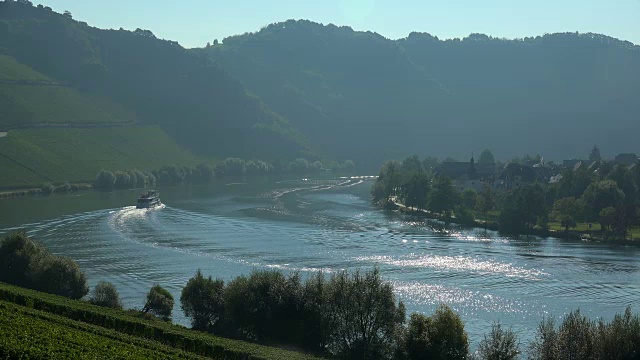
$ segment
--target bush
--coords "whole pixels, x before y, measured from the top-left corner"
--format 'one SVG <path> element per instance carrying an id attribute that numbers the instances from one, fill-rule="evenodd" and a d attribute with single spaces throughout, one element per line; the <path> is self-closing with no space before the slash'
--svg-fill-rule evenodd
<path id="1" fill-rule="evenodd" d="M 97 174 L 96 179 L 94 185 L 96 188 L 105 189 L 112 189 L 115 183 L 116 179 L 115 175 L 111 172 L 106 170 L 102 170 Z"/>
<path id="2" fill-rule="evenodd" d="M 0 242 L 0 281 L 24 287 L 33 287 L 32 278 L 33 280 L 33 267 L 39 259 L 46 256 L 50 256 L 46 250 L 28 237 L 24 231 L 20 231 L 9 235 Z"/>
<path id="3" fill-rule="evenodd" d="M 34 288 L 41 291 L 74 299 L 79 299 L 85 296 L 89 291 L 86 278 L 76 262 L 69 258 L 49 255 L 39 261 L 33 274 L 34 280 Z"/>
<path id="4" fill-rule="evenodd" d="M 469 347 L 467 334 L 464 330 L 464 325 L 458 314 L 454 313 L 447 305 L 441 305 L 432 316 L 428 317 L 418 314 L 412 314 L 403 344 L 406 356 L 410 359 L 466 359 L 468 354 Z"/>
<path id="5" fill-rule="evenodd" d="M 224 312 L 224 307 L 222 299 L 222 291 L 224 287 L 224 282 L 220 279 L 205 278 L 199 269 L 195 276 L 189 280 L 182 292 L 180 300 L 182 309 L 186 317 L 191 318 L 192 327 L 197 330 L 209 330 L 214 328 L 222 317 Z"/>
<path id="6" fill-rule="evenodd" d="M 227 326 L 237 329 L 242 336 L 252 339 L 263 340 L 274 340 L 287 343 L 301 343 L 303 315 L 302 298 L 302 287 L 299 274 L 294 274 L 287 276 L 278 271 L 253 271 L 249 277 L 241 276 L 228 283 L 224 291 L 224 303 Z"/>
<path id="7" fill-rule="evenodd" d="M 55 186 L 50 183 L 45 183 L 41 189 L 43 194 L 48 195 L 52 194 L 55 190 Z"/>
<path id="8" fill-rule="evenodd" d="M 511 329 L 504 330 L 499 323 L 494 323 L 492 326 L 491 332 L 488 336 L 485 335 L 478 348 L 478 357 L 482 360 L 513 360 L 517 359 L 520 353 L 517 337 Z"/>
<path id="9" fill-rule="evenodd" d="M 122 305 L 120 301 L 119 295 L 115 287 L 112 283 L 108 282 L 100 281 L 96 286 L 93 293 L 91 298 L 89 301 L 93 304 L 98 306 L 111 308 L 116 309 L 122 309 Z"/>
<path id="10" fill-rule="evenodd" d="M 164 319 L 170 319 L 171 317 L 174 304 L 174 299 L 172 295 L 165 289 L 158 285 L 154 285 L 150 290 L 147 295 L 147 299 L 144 307 L 142 311 L 146 313 L 150 313 L 155 315 Z"/>
<path id="11" fill-rule="evenodd" d="M 131 178 L 129 174 L 126 172 L 118 171 L 114 173 L 115 177 L 115 181 L 114 186 L 119 189 L 123 189 L 131 187 L 132 183 L 131 182 Z"/>
<path id="12" fill-rule="evenodd" d="M 333 275 L 329 281 L 327 298 L 328 302 L 328 310 L 326 314 L 330 333 L 328 348 L 332 353 L 344 358 L 373 359 L 390 357 L 392 352 L 397 330 L 405 321 L 404 305 L 400 302 L 396 304 L 392 286 L 388 283 L 382 281 L 379 270 L 375 269 L 364 273 L 357 271 L 352 274 L 343 271 Z"/>

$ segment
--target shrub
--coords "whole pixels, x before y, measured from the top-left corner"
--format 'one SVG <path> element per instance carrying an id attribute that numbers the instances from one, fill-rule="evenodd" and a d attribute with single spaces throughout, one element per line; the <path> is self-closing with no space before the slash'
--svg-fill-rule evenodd
<path id="1" fill-rule="evenodd" d="M 403 346 L 408 359 L 466 359 L 469 348 L 467 335 L 464 329 L 464 325 L 458 314 L 454 313 L 447 305 L 441 305 L 432 316 L 428 317 L 418 314 L 412 314 L 407 331 L 406 332 Z"/>
<path id="2" fill-rule="evenodd" d="M 396 304 L 392 286 L 388 283 L 382 281 L 379 270 L 376 268 L 371 271 L 363 273 L 359 271 L 351 274 L 343 271 L 333 275 L 329 281 L 327 298 L 329 305 L 327 313 L 329 326 L 331 333 L 328 347 L 332 353 L 344 358 L 372 359 L 389 357 L 392 352 L 396 331 L 405 321 L 404 305 L 400 303 Z"/>
<path id="3" fill-rule="evenodd" d="M 4 238 L 0 244 L 0 281 L 24 287 L 32 287 L 33 270 L 33 266 L 38 259 L 45 256 L 49 256 L 49 253 L 42 247 L 28 237 L 24 231 L 19 231 Z"/>
<path id="4" fill-rule="evenodd" d="M 516 334 L 510 329 L 504 330 L 499 323 L 494 323 L 488 336 L 485 334 L 484 338 L 480 343 L 478 349 L 478 355 L 480 360 L 513 360 L 517 359 L 520 353 L 519 345 Z"/>
<path id="5" fill-rule="evenodd" d="M 77 263 L 70 258 L 50 255 L 38 262 L 37 267 L 33 274 L 34 280 L 34 288 L 41 291 L 74 299 L 79 299 L 85 296 L 89 292 L 86 277 L 80 269 Z"/>
<path id="6" fill-rule="evenodd" d="M 108 282 L 100 281 L 96 286 L 93 293 L 91 298 L 89 301 L 93 304 L 98 306 L 116 309 L 122 309 L 122 305 L 120 301 L 119 295 L 115 287 L 112 283 Z"/>
<path id="7" fill-rule="evenodd" d="M 147 295 L 147 299 L 144 307 L 142 311 L 146 313 L 151 313 L 164 319 L 170 319 L 171 317 L 174 304 L 174 299 L 172 295 L 165 289 L 158 285 L 154 285 L 150 290 Z"/>
<path id="8" fill-rule="evenodd" d="M 199 330 L 208 330 L 214 328 L 222 317 L 224 311 L 224 307 L 222 299 L 222 291 L 224 287 L 224 282 L 220 279 L 205 278 L 199 269 L 195 276 L 189 280 L 182 292 L 180 300 L 182 309 L 186 317 L 191 318 L 193 328 Z"/>
<path id="9" fill-rule="evenodd" d="M 109 189 L 113 188 L 116 179 L 114 174 L 111 172 L 106 170 L 102 170 L 97 174 L 96 179 L 94 185 L 97 188 L 105 189 Z"/>
<path id="10" fill-rule="evenodd" d="M 55 186 L 50 183 L 45 183 L 41 189 L 43 194 L 47 195 L 52 194 L 55 190 Z"/>

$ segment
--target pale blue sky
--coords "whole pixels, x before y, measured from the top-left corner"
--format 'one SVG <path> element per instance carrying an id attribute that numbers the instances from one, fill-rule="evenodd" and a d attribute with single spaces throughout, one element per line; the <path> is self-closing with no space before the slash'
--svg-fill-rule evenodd
<path id="1" fill-rule="evenodd" d="M 411 31 L 428 32 L 441 38 L 463 37 L 474 32 L 483 33 L 494 36 L 512 38 L 539 35 L 546 33 L 572 31 L 601 33 L 640 45 L 640 0 L 454 0 L 450 1 L 440 0 L 258 0 L 187 0 L 177 1 L 155 0 L 34 0 L 57 11 L 70 10 L 76 19 L 82 20 L 101 28 L 149 29 L 161 38 L 175 40 L 185 47 L 203 47 L 206 42 L 232 35 L 256 31 L 265 25 L 289 19 L 306 19 L 326 24 L 347 25 L 357 30 L 371 30 L 393 39 L 406 37 Z"/>

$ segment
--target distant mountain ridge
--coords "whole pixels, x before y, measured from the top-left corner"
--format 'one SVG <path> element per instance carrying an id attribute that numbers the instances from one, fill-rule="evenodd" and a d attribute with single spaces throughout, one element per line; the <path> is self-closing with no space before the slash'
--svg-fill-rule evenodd
<path id="1" fill-rule="evenodd" d="M 199 49 L 183 49 L 177 42 L 157 39 L 150 30 L 102 30 L 23 0 L 0 2 L 0 127 L 0 131 L 21 128 L 20 141 L 25 149 L 39 145 L 27 142 L 46 135 L 29 136 L 29 127 L 44 125 L 125 127 L 131 127 L 148 126 L 163 140 L 154 146 L 182 149 L 176 159 L 187 161 L 234 156 L 263 160 L 292 159 L 302 156 L 311 159 L 354 159 L 360 171 L 377 171 L 382 161 L 414 154 L 465 159 L 487 147 L 503 159 L 527 153 L 540 154 L 549 160 L 584 156 L 596 143 L 606 156 L 621 152 L 639 152 L 636 136 L 640 131 L 640 47 L 599 34 L 555 34 L 508 41 L 475 33 L 464 39 L 441 40 L 426 33 L 412 33 L 404 39 L 390 40 L 375 33 L 295 19 L 267 26 L 259 31 L 225 38 L 221 44 Z M 132 162 L 114 149 L 108 164 L 144 165 L 144 157 Z M 3 160 L 1 150 L 12 141 L 11 132 L 0 141 L 0 164 Z M 23 166 L 19 159 L 10 158 L 13 167 Z M 99 129 L 87 132 L 90 136 L 101 137 Z M 77 173 L 87 174 L 95 165 Z M 29 159 L 28 164 L 37 164 L 39 159 Z M 44 179 L 59 177 L 42 173 Z M 65 159 L 61 152 L 55 159 Z"/>
<path id="2" fill-rule="evenodd" d="M 303 20 L 291 20 L 267 26 L 258 32 L 225 38 L 222 44 L 204 50 L 274 109 L 307 134 L 312 142 L 328 140 L 337 155 L 348 153 L 360 164 L 376 165 L 385 159 L 403 157 L 410 153 L 466 157 L 487 147 L 503 158 L 526 153 L 539 153 L 551 160 L 584 155 L 595 142 L 610 155 L 624 151 L 635 152 L 639 150 L 634 136 L 640 128 L 640 47 L 628 42 L 597 34 L 561 33 L 514 40 L 499 39 L 475 33 L 464 39 L 441 40 L 426 33 L 412 33 L 405 39 L 389 40 L 375 33 L 354 31 L 350 28 L 319 24 Z"/>

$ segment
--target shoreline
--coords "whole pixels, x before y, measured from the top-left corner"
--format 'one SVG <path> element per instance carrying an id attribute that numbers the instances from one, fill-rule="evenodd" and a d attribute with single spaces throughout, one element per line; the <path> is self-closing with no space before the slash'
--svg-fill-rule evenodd
<path id="1" fill-rule="evenodd" d="M 397 199 L 389 198 L 387 202 L 377 204 L 378 207 L 387 210 L 397 211 L 405 214 L 441 221 L 447 224 L 453 223 L 465 227 L 482 229 L 500 232 L 500 226 L 498 222 L 493 222 L 475 219 L 471 223 L 457 222 L 455 217 L 445 218 L 443 215 L 423 209 L 409 207 L 397 201 Z M 565 240 L 574 240 L 611 245 L 628 246 L 636 246 L 640 247 L 640 241 L 635 239 L 620 239 L 614 238 L 605 240 L 600 237 L 594 237 L 589 234 L 573 231 L 566 232 L 564 231 L 537 229 L 532 229 L 528 234 L 509 234 L 513 236 L 523 236 L 530 235 L 542 237 L 552 237 Z M 589 235 L 591 239 L 587 240 L 581 239 L 583 235 Z"/>

